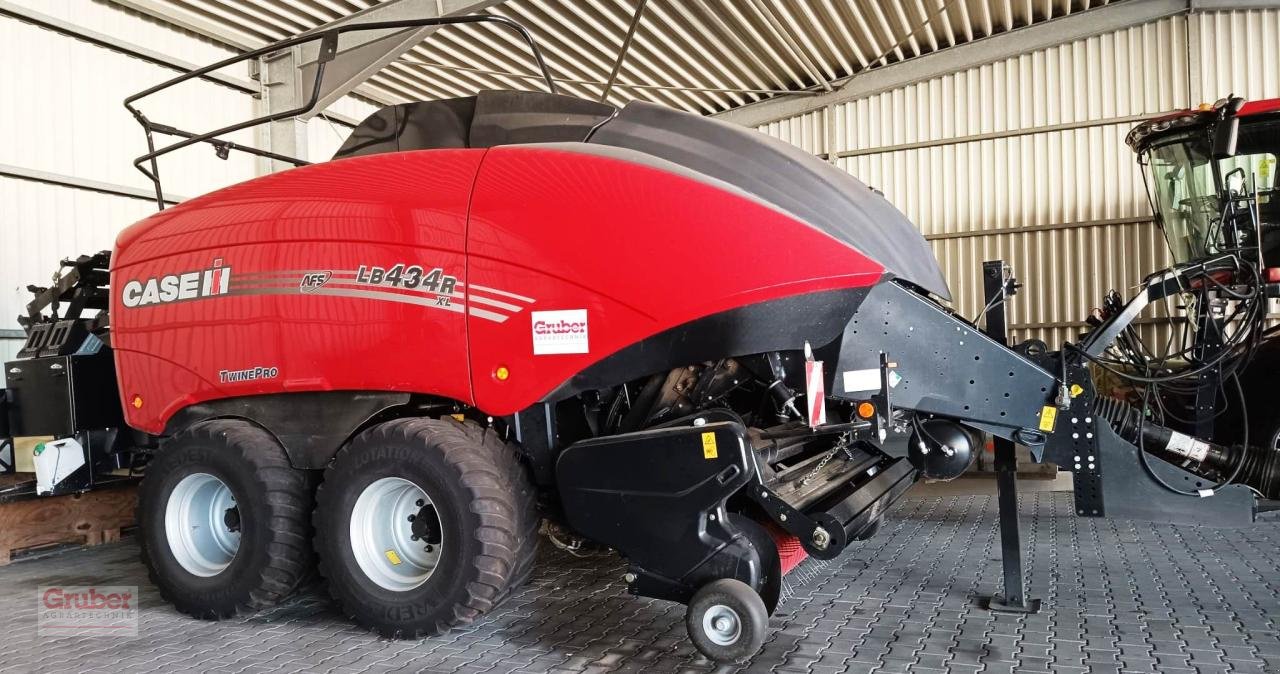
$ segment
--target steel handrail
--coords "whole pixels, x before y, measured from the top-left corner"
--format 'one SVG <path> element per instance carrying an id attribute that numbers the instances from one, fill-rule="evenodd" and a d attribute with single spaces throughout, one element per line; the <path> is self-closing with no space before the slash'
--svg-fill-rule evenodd
<path id="1" fill-rule="evenodd" d="M 133 165 L 155 184 L 157 205 L 162 211 L 165 205 L 157 160 L 160 156 L 203 142 L 213 144 L 221 157 L 234 150 L 293 164 L 297 166 L 311 163 L 301 159 L 237 144 L 217 138 L 225 134 L 271 122 L 299 116 L 311 111 L 318 103 L 326 65 L 336 57 L 339 35 L 350 32 L 480 23 L 495 23 L 512 29 L 520 36 L 531 51 L 548 89 L 552 93 L 559 92 L 536 42 L 524 26 L 506 16 L 480 15 L 384 21 L 345 25 L 300 35 L 273 43 L 182 74 L 125 98 L 124 106 L 145 130 L 148 152 L 134 159 Z M 141 99 L 230 65 L 317 40 L 321 41 L 315 76 L 310 96 L 304 104 L 292 109 L 261 116 L 204 133 L 187 132 L 172 126 L 152 122 L 133 104 Z M 154 137 L 155 133 L 183 137 L 181 141 L 156 149 Z"/>

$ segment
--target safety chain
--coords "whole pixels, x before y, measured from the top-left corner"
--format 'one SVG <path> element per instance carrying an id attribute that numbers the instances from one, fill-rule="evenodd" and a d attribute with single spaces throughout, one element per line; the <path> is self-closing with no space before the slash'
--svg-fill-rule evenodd
<path id="1" fill-rule="evenodd" d="M 808 484 L 825 466 L 839 452 L 843 451 L 849 460 L 855 459 L 848 448 L 851 435 L 846 431 L 838 436 L 837 440 L 833 448 L 826 453 L 816 466 L 799 481 L 803 485 Z"/>

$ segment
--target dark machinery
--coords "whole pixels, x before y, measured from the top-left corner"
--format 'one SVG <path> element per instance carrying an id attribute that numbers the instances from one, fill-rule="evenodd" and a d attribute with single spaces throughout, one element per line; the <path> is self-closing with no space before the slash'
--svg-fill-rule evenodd
<path id="1" fill-rule="evenodd" d="M 1280 344 L 1276 326 L 1268 324 L 1268 302 L 1280 294 L 1280 197 L 1276 163 L 1280 148 L 1280 99 L 1248 102 L 1230 96 L 1214 104 L 1154 119 L 1133 128 L 1126 141 L 1137 154 L 1157 225 L 1163 230 L 1180 277 L 1153 278 L 1146 301 L 1177 298 L 1188 317 L 1165 311 L 1166 344 L 1149 344 L 1132 328 L 1115 333 L 1115 344 L 1107 354 L 1093 353 L 1090 362 L 1123 385 L 1122 399 L 1100 400 L 1098 411 L 1130 442 L 1193 470 L 1203 478 L 1201 485 L 1170 484 L 1171 491 L 1194 495 L 1220 484 L 1246 484 L 1269 502 L 1280 497 L 1280 422 L 1275 414 L 1274 379 L 1280 368 Z M 1136 304 L 1123 305 L 1113 292 L 1093 318 L 1095 324 L 1114 314 L 1136 311 Z"/>
<path id="2" fill-rule="evenodd" d="M 51 287 L 28 286 L 34 297 L 18 320 L 28 335 L 15 360 L 4 364 L 7 386 L 0 398 L 0 441 L 7 448 L 3 462 L 10 473 L 14 467 L 12 437 L 53 436 L 59 440 L 36 447 L 37 481 L 26 487 L 41 494 L 62 494 L 90 489 L 99 484 L 128 478 L 112 474 L 128 466 L 129 454 L 122 452 L 132 446 L 125 427 L 119 397 L 115 393 L 115 368 L 110 347 L 103 340 L 107 330 L 109 252 L 63 261 Z"/>

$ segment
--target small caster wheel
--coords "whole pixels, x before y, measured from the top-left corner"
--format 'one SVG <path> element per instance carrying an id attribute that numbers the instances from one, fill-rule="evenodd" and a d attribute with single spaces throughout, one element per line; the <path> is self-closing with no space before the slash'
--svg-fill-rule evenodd
<path id="1" fill-rule="evenodd" d="M 763 600 L 749 585 L 735 579 L 721 579 L 705 585 L 696 592 L 687 609 L 686 624 L 690 637 L 697 649 L 708 658 L 719 663 L 740 663 L 755 655 L 762 646 L 767 630 L 768 614 Z"/>

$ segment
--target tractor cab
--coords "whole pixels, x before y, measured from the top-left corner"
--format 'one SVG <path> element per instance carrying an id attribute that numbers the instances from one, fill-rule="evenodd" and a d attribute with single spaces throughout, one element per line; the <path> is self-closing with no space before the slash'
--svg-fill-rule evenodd
<path id="1" fill-rule="evenodd" d="M 1125 140 L 1138 155 L 1144 181 L 1156 222 L 1162 229 L 1176 263 L 1205 259 L 1224 253 L 1241 252 L 1246 257 L 1260 256 L 1259 268 L 1280 267 L 1280 164 L 1280 98 L 1246 103 L 1240 98 L 1226 98 L 1214 104 L 1153 119 L 1136 126 Z"/>

